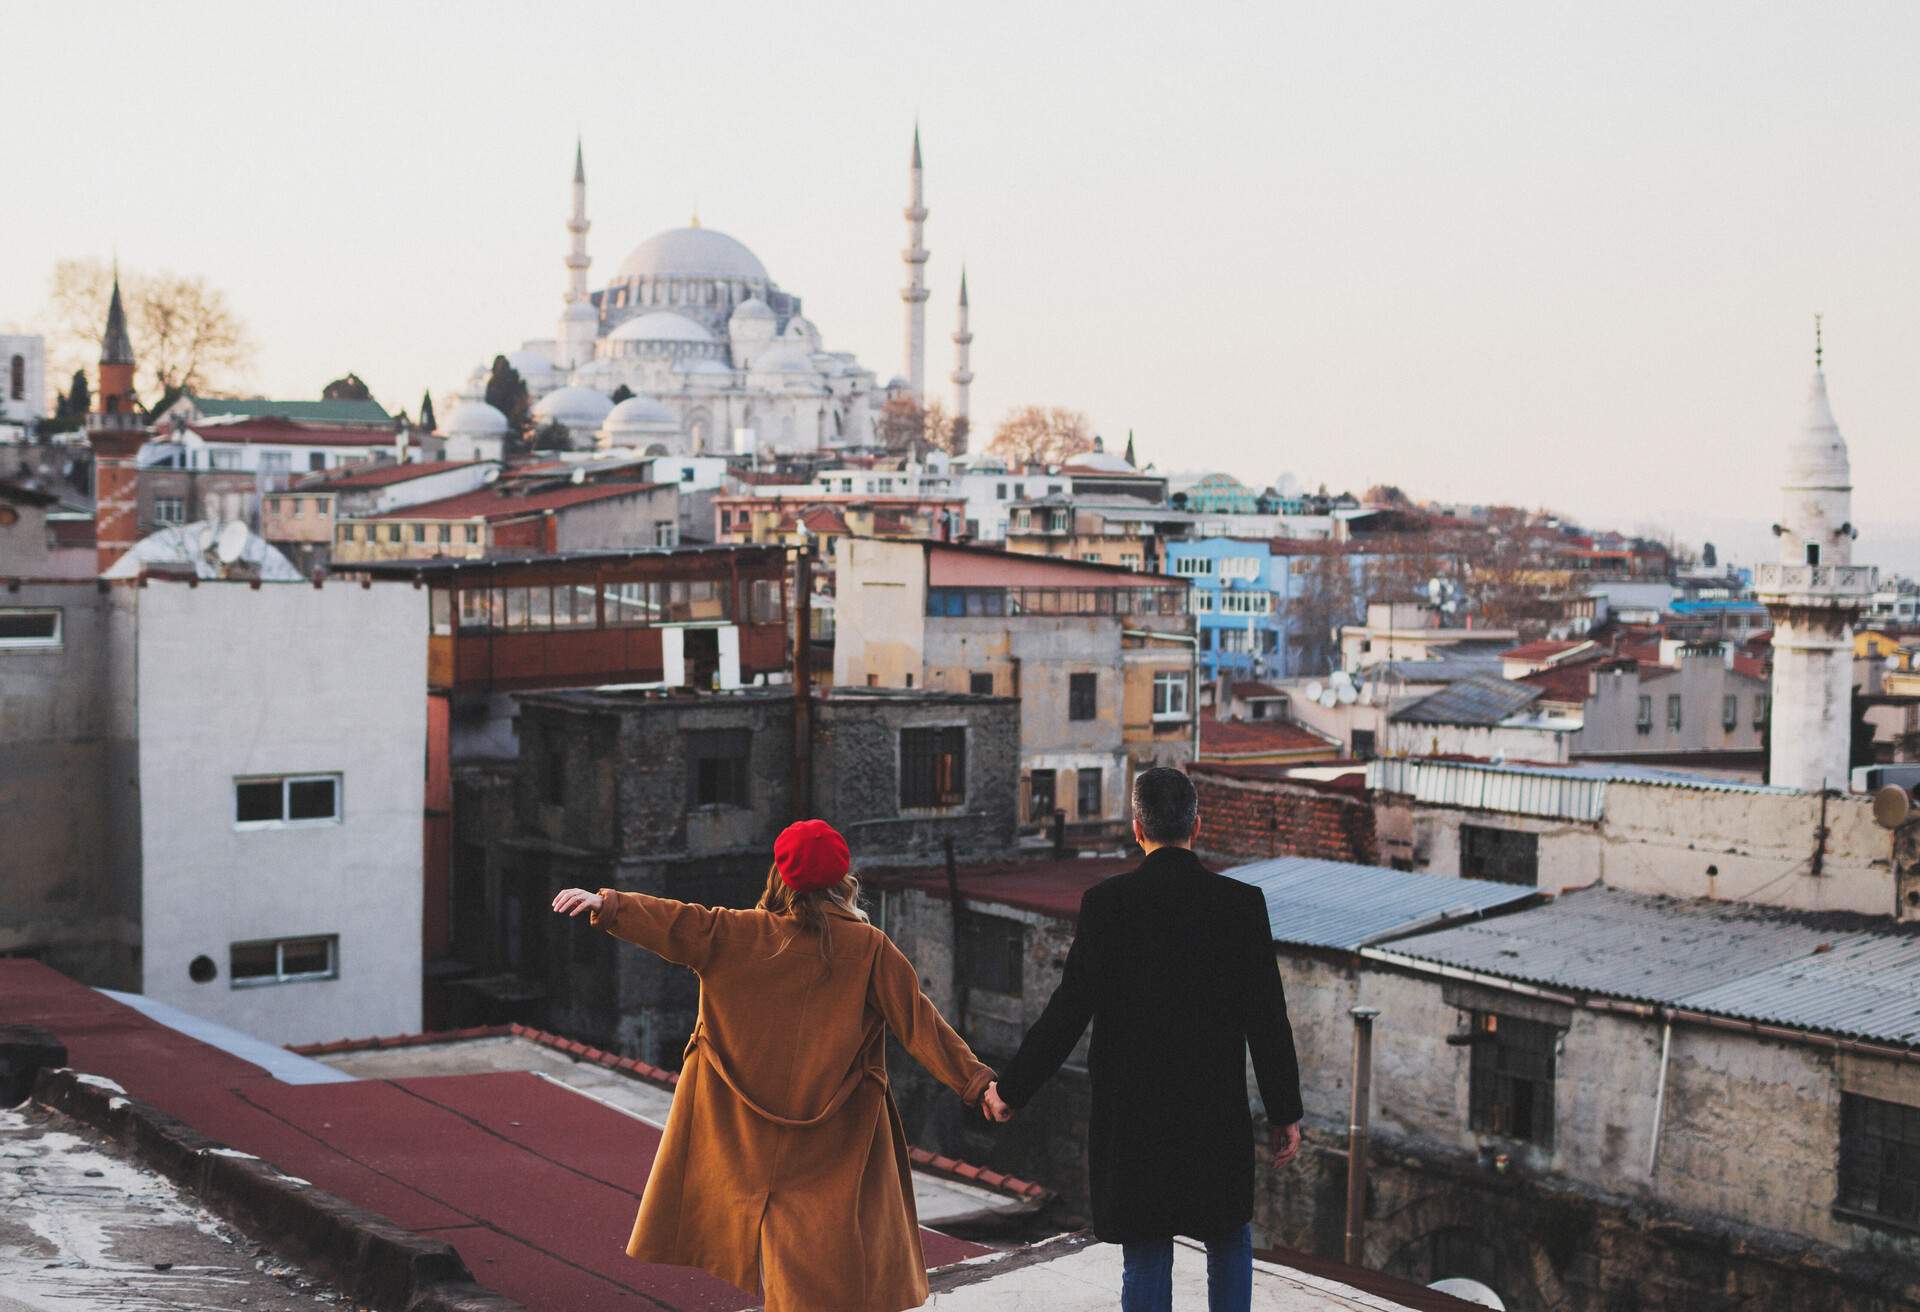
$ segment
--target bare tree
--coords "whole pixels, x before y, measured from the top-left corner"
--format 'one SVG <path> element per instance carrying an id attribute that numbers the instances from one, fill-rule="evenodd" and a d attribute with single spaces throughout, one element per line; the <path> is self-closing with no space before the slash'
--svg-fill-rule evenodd
<path id="1" fill-rule="evenodd" d="M 989 447 L 990 451 L 1015 465 L 1031 463 L 1055 465 L 1092 448 L 1094 437 L 1090 422 L 1082 412 L 1066 408 L 1029 405 L 1013 411 L 1001 422 Z"/>
<path id="2" fill-rule="evenodd" d="M 135 392 L 154 400 L 177 391 L 215 393 L 236 387 L 252 360 L 255 348 L 250 332 L 228 304 L 225 294 L 198 275 L 151 274 L 122 269 L 119 279 L 137 364 Z M 97 360 L 114 276 L 112 267 L 96 259 L 66 259 L 56 262 L 50 285 L 50 360 L 61 370 L 91 368 Z"/>
<path id="3" fill-rule="evenodd" d="M 1281 626 L 1293 651 L 1289 666 L 1295 674 L 1326 674 L 1339 662 L 1338 628 L 1363 618 L 1364 596 L 1355 575 L 1355 554 L 1347 550 L 1315 547 L 1311 553 L 1297 558 L 1291 571 L 1295 584 L 1280 605 Z"/>
<path id="4" fill-rule="evenodd" d="M 922 428 L 925 442 L 929 448 L 950 453 L 965 451 L 968 421 L 958 416 L 950 414 L 943 403 L 937 399 L 928 403 L 923 412 Z"/>
<path id="5" fill-rule="evenodd" d="M 891 452 L 915 452 L 926 437 L 926 412 L 911 395 L 901 394 L 889 398 L 884 404 L 876 426 L 876 434 L 880 447 Z"/>

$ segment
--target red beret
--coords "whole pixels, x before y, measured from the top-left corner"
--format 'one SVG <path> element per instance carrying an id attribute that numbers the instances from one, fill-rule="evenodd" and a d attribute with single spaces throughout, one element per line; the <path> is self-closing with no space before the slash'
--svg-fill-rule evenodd
<path id="1" fill-rule="evenodd" d="M 850 853 L 845 839 L 826 822 L 816 819 L 794 822 L 781 832 L 774 844 L 775 864 L 784 883 L 797 894 L 832 887 L 848 874 L 850 867 Z"/>

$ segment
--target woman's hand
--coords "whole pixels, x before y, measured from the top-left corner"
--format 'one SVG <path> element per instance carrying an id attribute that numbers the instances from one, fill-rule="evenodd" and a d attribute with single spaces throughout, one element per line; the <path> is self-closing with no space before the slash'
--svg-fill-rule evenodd
<path id="1" fill-rule="evenodd" d="M 599 911 L 604 900 L 600 894 L 577 888 L 569 888 L 560 892 L 553 901 L 552 908 L 556 913 L 577 916 L 584 911 Z"/>

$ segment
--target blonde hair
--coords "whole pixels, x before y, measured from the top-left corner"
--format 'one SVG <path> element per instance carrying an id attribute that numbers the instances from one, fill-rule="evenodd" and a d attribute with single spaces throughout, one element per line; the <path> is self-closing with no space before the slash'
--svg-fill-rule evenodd
<path id="1" fill-rule="evenodd" d="M 860 882 L 851 871 L 836 884 L 824 889 L 798 893 L 785 884 L 776 865 L 770 865 L 766 886 L 757 904 L 757 908 L 794 920 L 794 929 L 782 942 L 775 955 L 785 951 L 803 933 L 817 937 L 821 959 L 830 962 L 830 950 L 825 903 L 831 901 L 865 923 L 869 918 L 859 905 Z"/>

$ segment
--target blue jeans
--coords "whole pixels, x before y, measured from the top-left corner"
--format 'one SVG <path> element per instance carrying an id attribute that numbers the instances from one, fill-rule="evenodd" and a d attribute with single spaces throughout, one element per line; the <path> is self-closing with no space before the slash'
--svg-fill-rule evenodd
<path id="1" fill-rule="evenodd" d="M 1121 1301 L 1122 1312 L 1172 1312 L 1173 1239 L 1167 1239 L 1123 1244 L 1123 1283 Z M 1206 1242 L 1208 1270 L 1208 1312 L 1248 1312 L 1251 1300 L 1252 1265 L 1251 1224 Z"/>

